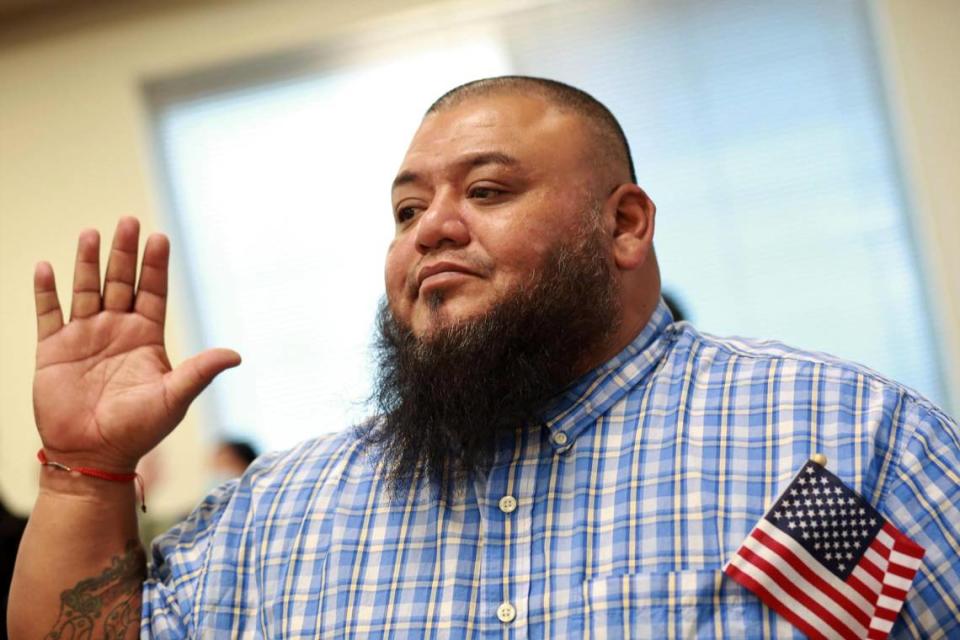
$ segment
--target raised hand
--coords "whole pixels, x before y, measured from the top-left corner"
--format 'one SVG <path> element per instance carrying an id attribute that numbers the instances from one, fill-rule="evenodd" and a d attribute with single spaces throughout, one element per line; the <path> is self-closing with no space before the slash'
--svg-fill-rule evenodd
<path id="1" fill-rule="evenodd" d="M 86 465 L 119 472 L 131 471 L 141 457 L 162 440 L 182 419 L 190 403 L 220 372 L 241 362 L 238 353 L 225 349 L 206 350 L 172 369 L 166 353 L 163 334 L 168 282 L 169 240 L 161 234 L 150 235 L 146 243 L 138 283 L 136 279 L 139 225 L 135 218 L 123 218 L 117 224 L 101 294 L 98 232 L 87 229 L 79 237 L 74 275 L 70 322 L 64 323 L 51 265 L 39 262 L 34 275 L 38 336 L 36 371 L 33 390 L 35 418 L 48 457 L 72 465 Z"/>

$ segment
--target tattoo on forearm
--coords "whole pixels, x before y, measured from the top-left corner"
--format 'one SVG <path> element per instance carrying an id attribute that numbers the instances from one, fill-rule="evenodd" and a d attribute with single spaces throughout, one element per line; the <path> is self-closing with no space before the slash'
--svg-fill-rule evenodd
<path id="1" fill-rule="evenodd" d="M 102 620 L 102 632 L 96 636 L 105 640 L 119 640 L 126 637 L 129 630 L 138 628 L 140 620 L 139 598 L 145 573 L 145 555 L 139 541 L 131 540 L 127 544 L 123 554 L 112 558 L 110 566 L 99 576 L 83 580 L 71 589 L 62 592 L 59 617 L 54 627 L 46 636 L 46 640 L 92 640 L 98 622 Z"/>

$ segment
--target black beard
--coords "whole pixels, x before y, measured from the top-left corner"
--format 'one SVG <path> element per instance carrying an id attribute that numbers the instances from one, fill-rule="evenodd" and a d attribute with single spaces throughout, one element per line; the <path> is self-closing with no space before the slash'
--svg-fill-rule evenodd
<path id="1" fill-rule="evenodd" d="M 602 231 L 595 225 L 552 251 L 530 281 L 481 317 L 439 328 L 421 339 L 395 318 L 384 302 L 378 311 L 378 336 L 374 346 L 378 367 L 372 398 L 379 418 L 360 428 L 358 434 L 381 464 L 392 495 L 399 495 L 422 475 L 445 497 L 461 493 L 478 473 L 485 475 L 494 459 L 497 440 L 520 429 L 537 425 L 543 407 L 580 373 L 585 361 L 619 327 L 620 307 Z"/>

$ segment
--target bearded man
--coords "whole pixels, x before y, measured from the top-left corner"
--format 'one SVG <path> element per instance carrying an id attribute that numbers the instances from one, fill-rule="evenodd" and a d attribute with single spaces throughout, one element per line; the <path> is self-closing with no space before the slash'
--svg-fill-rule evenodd
<path id="1" fill-rule="evenodd" d="M 720 571 L 801 465 L 815 452 L 826 452 L 837 475 L 869 499 L 878 512 L 926 549 L 926 556 L 893 633 L 916 636 L 960 634 L 960 477 L 960 434 L 955 423 L 922 397 L 861 367 L 777 344 L 723 340 L 673 321 L 662 301 L 653 241 L 655 207 L 637 183 L 623 131 L 606 108 L 583 91 L 546 79 L 504 77 L 471 82 L 442 96 L 426 113 L 392 186 L 395 237 L 386 258 L 386 302 L 379 315 L 377 415 L 366 424 L 258 459 L 240 480 L 212 492 L 188 519 L 154 542 L 147 567 L 136 539 L 135 486 L 44 466 L 38 500 L 23 542 L 11 599 L 13 636 L 88 634 L 92 637 L 218 637 L 327 638 L 797 637 L 797 631 Z M 162 347 L 168 244 L 162 235 L 148 238 L 136 289 L 137 224 L 130 218 L 119 223 L 101 292 L 95 232 L 80 236 L 70 322 L 64 325 L 49 264 L 39 264 L 35 277 L 39 337 L 35 405 L 45 460 L 122 477 L 179 422 L 192 399 L 221 371 L 240 362 L 232 350 L 208 350 L 172 370 Z"/>

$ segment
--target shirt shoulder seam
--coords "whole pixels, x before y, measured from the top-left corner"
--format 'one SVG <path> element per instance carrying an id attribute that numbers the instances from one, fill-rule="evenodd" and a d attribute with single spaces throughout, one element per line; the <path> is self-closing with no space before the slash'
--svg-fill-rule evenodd
<path id="1" fill-rule="evenodd" d="M 952 421 L 944 411 L 918 392 L 903 384 L 893 380 L 864 365 L 836 357 L 829 354 L 797 349 L 776 341 L 765 342 L 758 344 L 750 344 L 750 339 L 734 338 L 725 338 L 697 331 L 691 327 L 688 331 L 695 341 L 706 344 L 735 355 L 760 360 L 779 360 L 821 365 L 836 370 L 862 376 L 870 382 L 883 386 L 931 413 L 940 420 Z M 770 345 L 771 351 L 764 349 L 764 345 Z"/>

